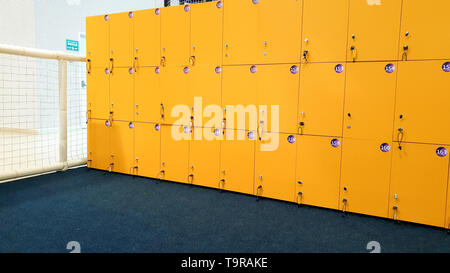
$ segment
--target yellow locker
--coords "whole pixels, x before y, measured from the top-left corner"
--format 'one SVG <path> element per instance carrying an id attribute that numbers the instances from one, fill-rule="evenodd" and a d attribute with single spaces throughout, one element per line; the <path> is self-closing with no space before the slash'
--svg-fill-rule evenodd
<path id="1" fill-rule="evenodd" d="M 213 188 L 218 188 L 219 186 L 218 177 L 219 179 L 220 141 L 218 140 L 197 140 L 193 139 L 190 144 L 189 159 L 189 168 L 188 183 Z M 193 128 L 194 134 L 201 134 L 203 130 L 202 126 Z M 211 128 L 210 130 L 215 130 Z"/>
<path id="2" fill-rule="evenodd" d="M 147 10 L 143 10 L 134 12 L 133 24 L 134 50 L 134 66 L 137 67 L 156 66 L 160 65 L 161 53 L 161 22 L 160 9 L 151 9 Z"/>
<path id="3" fill-rule="evenodd" d="M 257 119 L 258 111 L 256 103 L 257 103 L 257 74 L 260 66 L 249 66 L 246 65 L 242 66 L 227 66 L 223 67 L 222 103 L 222 107 L 228 109 L 228 115 L 233 115 L 230 113 L 235 113 L 233 120 L 226 119 L 225 127 L 231 129 L 256 131 L 257 127 Z M 242 119 L 243 114 L 238 115 L 237 112 L 242 113 L 244 112 L 238 110 L 238 106 L 242 106 L 242 110 L 248 110 L 245 114 L 245 122 L 237 122 Z M 232 111 L 232 106 L 236 111 Z"/>
<path id="4" fill-rule="evenodd" d="M 348 61 L 380 61 L 397 60 L 400 28 L 401 8 L 402 0 L 391 0 L 387 1 L 377 0 L 350 0 L 349 17 L 348 45 L 347 58 Z"/>
<path id="5" fill-rule="evenodd" d="M 258 26 L 259 22 L 259 1 L 251 0 L 226 0 L 224 4 L 224 53 L 223 64 L 227 65 L 234 64 L 255 64 L 259 58 L 257 50 L 258 46 L 259 30 Z"/>
<path id="6" fill-rule="evenodd" d="M 161 60 L 160 62 L 162 66 L 185 66 L 189 65 L 190 53 L 190 31 L 191 27 L 190 24 L 191 18 L 190 9 L 191 9 L 190 5 L 181 5 L 177 6 L 172 6 L 161 9 Z"/>
<path id="7" fill-rule="evenodd" d="M 133 12 L 124 12 L 110 15 L 110 47 L 111 67 L 123 67 L 125 68 L 133 66 L 133 58 L 134 60 L 133 51 Z"/>
<path id="8" fill-rule="evenodd" d="M 110 146 L 112 165 L 112 171 L 120 173 L 129 174 L 135 173 L 134 167 L 136 166 L 134 155 L 134 122 L 117 121 L 112 124 L 110 134 L 111 132 L 111 139 Z"/>
<path id="9" fill-rule="evenodd" d="M 109 119 L 110 106 L 109 105 L 109 70 L 104 68 L 94 68 L 87 75 L 87 117 L 97 119 Z"/>
<path id="10" fill-rule="evenodd" d="M 338 138 L 313 136 L 298 136 L 296 176 L 296 185 L 297 203 L 310 205 L 334 209 L 338 209 L 339 199 L 339 188 L 341 164 L 342 139 Z"/>
<path id="11" fill-rule="evenodd" d="M 190 65 L 212 65 L 216 66 L 222 64 L 222 52 L 223 30 L 223 4 L 220 0 L 219 2 L 213 1 L 213 2 L 191 5 L 191 50 Z"/>
<path id="12" fill-rule="evenodd" d="M 265 132 L 273 132 L 296 133 L 298 128 L 297 123 L 298 99 L 299 89 L 299 69 L 298 65 L 263 65 L 258 67 L 257 80 L 257 104 L 259 108 L 259 115 L 258 122 L 259 128 L 258 133 Z"/>
<path id="13" fill-rule="evenodd" d="M 212 107 L 212 105 L 218 106 L 220 109 L 221 103 L 221 94 L 222 72 L 222 68 L 218 66 L 204 66 L 200 65 L 198 66 L 190 67 L 189 78 L 188 83 L 189 89 L 188 93 L 189 97 L 188 99 L 189 105 L 195 107 L 193 113 L 194 114 L 193 125 L 197 127 L 204 127 L 211 119 L 220 118 L 213 115 L 209 117 L 203 115 L 203 111 L 208 109 L 205 107 Z M 218 120 L 218 124 L 220 124 L 222 120 Z M 194 98 L 197 102 L 195 106 Z"/>
<path id="14" fill-rule="evenodd" d="M 190 125 L 192 113 L 193 100 L 191 101 L 188 91 L 188 82 L 190 75 L 191 67 L 165 67 L 160 69 L 161 77 L 161 89 L 162 103 L 160 106 L 160 112 L 163 117 L 163 124 Z"/>
<path id="15" fill-rule="evenodd" d="M 340 187 L 340 198 L 339 207 L 341 210 L 381 217 L 388 217 L 389 192 L 390 174 L 392 155 L 392 143 L 373 140 L 344 139 L 343 146 L 342 169 Z"/>
<path id="16" fill-rule="evenodd" d="M 409 62 L 400 62 L 396 96 L 396 108 L 394 134 L 394 140 L 397 141 L 450 144 L 450 111 L 448 105 L 450 101 L 449 82 L 450 84 L 450 73 L 444 71 L 450 71 L 450 64 L 446 61 L 413 61 Z"/>
<path id="17" fill-rule="evenodd" d="M 399 59 L 408 60 L 443 59 L 450 59 L 450 34 L 449 36 L 450 22 L 448 19 L 448 12 L 450 9 L 450 1 L 446 0 L 434 0 L 425 2 L 418 0 L 404 0 L 403 2 L 401 35 L 400 46 Z"/>
<path id="18" fill-rule="evenodd" d="M 220 180 L 217 182 L 220 189 L 248 194 L 254 194 L 253 188 L 254 186 L 254 165 L 255 159 L 254 159 L 256 132 L 243 131 L 239 133 L 244 134 L 244 138 L 238 138 L 238 131 L 230 129 L 226 129 L 225 132 L 225 140 L 221 141 L 220 166 Z M 234 135 L 233 140 L 226 140 L 228 135 Z"/>
<path id="19" fill-rule="evenodd" d="M 160 178 L 164 180 L 172 181 L 176 182 L 189 183 L 188 179 L 189 147 L 191 135 L 190 129 L 188 126 L 168 125 L 163 125 L 161 128 L 161 155 Z"/>
<path id="20" fill-rule="evenodd" d="M 135 160 L 133 168 L 133 174 L 146 177 L 155 178 L 159 179 L 161 170 L 160 166 L 161 160 L 161 128 L 160 124 L 150 123 L 142 123 L 136 122 L 134 125 L 135 135 L 134 160 Z"/>
<path id="21" fill-rule="evenodd" d="M 348 10 L 349 0 L 304 0 L 303 15 L 303 31 L 302 38 L 303 42 L 302 51 L 302 62 L 344 62 L 346 58 L 348 23 Z"/>
<path id="22" fill-rule="evenodd" d="M 395 101 L 396 79 L 397 74 L 396 69 L 397 63 L 391 63 L 377 62 L 371 63 L 347 63 L 347 78 L 345 96 L 344 127 L 344 137 L 348 138 L 371 139 L 390 139 L 392 134 L 393 122 L 393 117 L 395 110 Z"/>
<path id="23" fill-rule="evenodd" d="M 331 136 L 342 136 L 342 124 L 343 120 L 342 115 L 344 107 L 344 101 L 345 79 L 346 68 L 344 64 L 328 63 L 310 63 L 301 66 L 300 79 L 299 110 L 299 134 Z"/>
<path id="24" fill-rule="evenodd" d="M 110 74 L 110 107 L 112 114 L 113 120 L 126 121 L 130 121 L 134 120 L 135 113 L 134 96 L 134 70 L 131 68 L 117 68 Z"/>
<path id="25" fill-rule="evenodd" d="M 259 54 L 258 63 L 268 64 L 269 63 L 298 63 L 300 59 L 302 20 L 302 12 L 303 0 L 280 0 L 274 1 L 268 0 L 259 2 L 260 8 L 260 22 L 259 27 L 260 31 L 259 46 Z"/>
<path id="26" fill-rule="evenodd" d="M 445 221 L 449 161 L 448 156 L 448 150 L 450 147 L 446 146 L 407 143 L 403 145 L 402 149 L 394 148 L 393 156 L 390 197 L 389 215 L 392 219 L 408 221 L 440 227 L 444 227 Z"/>
<path id="27" fill-rule="evenodd" d="M 255 156 L 255 194 L 259 197 L 265 197 L 292 202 L 296 202 L 295 193 L 296 188 L 295 184 L 296 150 L 296 138 L 294 135 L 274 133 L 265 133 L 261 141 L 257 141 Z"/>
<path id="28" fill-rule="evenodd" d="M 89 119 L 87 126 L 87 141 L 88 151 L 87 166 L 91 168 L 103 170 L 108 170 L 111 163 L 110 142 L 110 129 L 108 126 L 108 121 L 106 120 Z"/>
<path id="29" fill-rule="evenodd" d="M 140 67 L 135 74 L 135 120 L 141 122 L 151 122 L 158 123 L 162 122 L 161 117 L 161 106 L 163 98 L 160 81 L 161 81 L 160 68 L 158 67 Z"/>
<path id="30" fill-rule="evenodd" d="M 86 28 L 87 38 L 86 42 L 87 52 L 87 61 L 88 71 L 94 68 L 100 68 L 104 69 L 110 67 L 109 40 L 109 15 L 99 15 L 101 16 L 86 17 Z"/>

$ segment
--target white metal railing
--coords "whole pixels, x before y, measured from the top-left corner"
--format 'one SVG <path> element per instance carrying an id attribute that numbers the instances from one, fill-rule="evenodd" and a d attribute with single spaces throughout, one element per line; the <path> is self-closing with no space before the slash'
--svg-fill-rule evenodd
<path id="1" fill-rule="evenodd" d="M 20 47 L 0 44 L 0 183 L 14 179 L 56 171 L 64 171 L 70 168 L 86 164 L 86 151 L 87 147 L 85 111 L 86 93 L 86 74 L 85 57 L 59 52 Z M 68 115 L 70 119 L 68 125 Z"/>

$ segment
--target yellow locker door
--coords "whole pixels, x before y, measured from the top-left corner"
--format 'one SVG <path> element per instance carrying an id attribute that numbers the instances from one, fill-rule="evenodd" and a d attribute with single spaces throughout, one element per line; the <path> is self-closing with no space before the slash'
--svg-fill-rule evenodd
<path id="1" fill-rule="evenodd" d="M 160 81 L 160 67 L 143 67 L 138 69 L 135 75 L 135 120 L 142 122 L 148 122 L 161 123 L 161 104 L 163 99 L 162 96 Z"/>
<path id="2" fill-rule="evenodd" d="M 390 139 L 392 134 L 393 122 L 393 118 L 395 111 L 395 97 L 397 69 L 397 63 L 391 63 L 376 62 L 372 63 L 347 63 L 347 77 L 345 96 L 344 127 L 344 137 L 364 139 Z"/>
<path id="3" fill-rule="evenodd" d="M 259 1 L 251 0 L 227 0 L 224 4 L 224 53 L 223 64 L 227 65 L 234 64 L 254 64 L 259 59 L 257 50 L 259 47 L 259 26 Z"/>
<path id="4" fill-rule="evenodd" d="M 161 9 L 161 63 L 162 66 L 185 66 L 189 65 L 190 51 L 190 28 L 191 30 L 190 22 L 191 18 L 190 13 L 190 5 L 180 5 L 178 6 L 172 6 Z"/>
<path id="5" fill-rule="evenodd" d="M 133 33 L 134 41 L 134 49 L 135 67 L 157 66 L 160 65 L 161 53 L 161 22 L 160 9 L 150 9 L 148 10 L 143 10 L 134 12 L 134 23 L 133 27 L 134 29 Z"/>
<path id="6" fill-rule="evenodd" d="M 302 20 L 302 12 L 303 0 L 286 0 L 270 1 L 260 1 L 260 34 L 258 52 L 258 63 L 268 64 L 269 63 L 298 63 L 300 59 Z"/>
<path id="7" fill-rule="evenodd" d="M 133 12 L 124 12 L 110 15 L 110 56 L 112 60 L 112 67 L 133 67 L 133 16 Z"/>
<path id="8" fill-rule="evenodd" d="M 445 221 L 445 216 L 448 179 L 448 170 L 449 162 L 448 151 L 450 147 L 446 146 L 407 143 L 403 145 L 402 149 L 395 148 L 393 152 L 392 175 L 391 180 L 390 199 L 389 216 L 394 219 L 413 222 L 435 226 L 444 227 Z"/>
<path id="9" fill-rule="evenodd" d="M 397 60 L 401 16 L 402 0 L 391 0 L 387 1 L 375 0 L 350 0 L 349 17 L 348 45 L 347 58 L 348 61 L 380 61 Z"/>
<path id="10" fill-rule="evenodd" d="M 295 184 L 296 150 L 296 138 L 294 135 L 274 133 L 268 133 L 263 135 L 262 141 L 257 141 L 255 156 L 255 194 L 260 197 L 265 197 L 292 202 L 296 202 L 295 193 L 296 188 Z"/>
<path id="11" fill-rule="evenodd" d="M 259 108 L 259 115 L 258 122 L 259 128 L 258 132 L 273 132 L 296 133 L 298 128 L 297 123 L 298 99 L 299 89 L 299 69 L 298 65 L 263 65 L 258 67 L 257 80 L 257 104 Z"/>
<path id="12" fill-rule="evenodd" d="M 134 168 L 136 164 L 134 156 L 134 123 L 130 122 L 119 121 L 112 124 L 111 129 L 111 138 L 110 147 L 113 166 L 111 171 L 126 174 L 130 174 L 134 173 Z"/>
<path id="13" fill-rule="evenodd" d="M 134 93 L 134 70 L 131 68 L 116 68 L 113 72 L 110 77 L 110 106 L 112 114 L 114 120 L 127 121 L 133 121 L 135 116 Z"/>
<path id="14" fill-rule="evenodd" d="M 191 101 L 188 91 L 188 81 L 192 68 L 188 67 L 165 67 L 160 69 L 161 73 L 161 87 L 162 105 L 160 105 L 160 111 L 163 116 L 163 124 L 190 125 L 192 112 L 193 101 Z"/>
<path id="15" fill-rule="evenodd" d="M 400 45 L 399 59 L 415 60 L 434 59 L 450 59 L 450 34 L 449 36 L 450 22 L 448 19 L 448 12 L 450 9 L 450 1 L 446 0 L 437 0 L 427 1 L 426 4 L 419 0 L 404 0 L 402 14 L 402 27 Z"/>
<path id="16" fill-rule="evenodd" d="M 222 53 L 223 31 L 223 4 L 220 0 L 219 2 L 213 1 L 214 2 L 204 3 L 196 5 L 192 5 L 191 10 L 191 65 L 212 65 L 216 66 L 222 64 Z"/>
<path id="17" fill-rule="evenodd" d="M 302 38 L 303 42 L 302 49 L 302 62 L 344 62 L 346 58 L 348 23 L 348 10 L 349 0 L 304 0 L 303 15 L 303 26 Z"/>
<path id="18" fill-rule="evenodd" d="M 163 125 L 161 133 L 161 171 L 160 178 L 164 180 L 172 181 L 176 182 L 189 183 L 188 178 L 189 148 L 191 134 L 189 126 L 167 125 Z"/>
<path id="19" fill-rule="evenodd" d="M 257 72 L 260 67 L 243 65 L 245 66 L 227 66 L 223 67 L 222 103 L 222 108 L 229 110 L 225 115 L 225 118 L 228 114 L 229 116 L 234 115 L 234 119 L 227 118 L 225 127 L 232 129 L 256 131 L 257 127 L 257 119 L 258 111 L 256 103 L 257 103 Z M 241 108 L 248 111 L 245 114 L 245 125 L 243 118 L 243 111 L 239 110 Z M 240 115 L 235 113 L 241 113 Z M 238 122 L 240 120 L 243 122 Z"/>
<path id="20" fill-rule="evenodd" d="M 107 121 L 103 120 L 89 119 L 87 126 L 87 141 L 88 151 L 87 166 L 91 168 L 103 170 L 108 170 L 110 163 L 111 165 L 110 140 L 110 129 L 107 125 Z"/>
<path id="21" fill-rule="evenodd" d="M 109 81 L 110 77 L 109 74 L 109 70 L 102 68 L 95 68 L 90 71 L 87 75 L 87 117 L 97 119 L 108 119 L 109 117 L 110 106 L 109 105 Z"/>
<path id="22" fill-rule="evenodd" d="M 138 167 L 133 169 L 133 174 L 146 177 L 155 178 L 160 179 L 161 146 L 161 127 L 159 124 L 149 123 L 138 123 L 138 122 L 134 124 L 135 136 L 135 163 L 134 167 Z"/>
<path id="23" fill-rule="evenodd" d="M 443 61 L 413 61 L 409 62 L 400 62 L 396 96 L 396 108 L 394 134 L 394 140 L 401 141 L 428 143 L 437 143 L 450 144 L 450 111 L 448 105 L 450 102 L 449 82 L 450 84 L 450 73 L 444 71 L 450 71 L 450 63 Z"/>
<path id="24" fill-rule="evenodd" d="M 217 106 L 221 109 L 221 94 L 222 72 L 222 68 L 218 66 L 197 66 L 193 67 L 190 67 L 189 80 L 188 79 L 189 90 L 188 92 L 190 105 L 195 107 L 193 112 L 194 116 L 193 125 L 197 127 L 205 127 L 205 125 L 210 123 L 209 121 L 216 118 L 220 118 L 213 115 L 211 117 L 203 116 L 203 111 L 207 109 L 207 107 Z M 222 120 L 218 120 L 217 124 L 221 124 Z M 194 98 L 197 102 L 195 106 Z"/>
<path id="25" fill-rule="evenodd" d="M 189 170 L 188 183 L 208 187 L 215 188 L 219 188 L 219 180 L 220 140 L 205 140 L 207 139 L 197 140 L 193 139 L 190 144 L 189 159 Z M 193 128 L 195 134 L 202 134 L 203 128 L 201 127 Z M 213 128 L 208 130 L 214 130 Z"/>
<path id="26" fill-rule="evenodd" d="M 334 209 L 338 209 L 339 199 L 339 192 L 341 164 L 342 139 L 329 137 L 307 136 L 298 136 L 296 176 L 296 185 L 297 203 L 304 204 Z"/>
<path id="27" fill-rule="evenodd" d="M 254 159 L 256 132 L 241 131 L 240 133 L 244 134 L 244 138 L 238 138 L 238 131 L 229 129 L 225 131 L 225 139 L 221 142 L 220 165 L 220 179 L 218 182 L 218 186 L 222 189 L 247 194 L 254 194 L 253 188 L 254 186 Z M 230 134 L 234 136 L 233 140 L 226 140 Z"/>
<path id="28" fill-rule="evenodd" d="M 86 39 L 88 70 L 94 68 L 105 68 L 109 67 L 110 63 L 109 44 L 109 15 L 102 15 L 98 16 L 88 17 L 86 19 Z"/>
<path id="29" fill-rule="evenodd" d="M 341 210 L 381 217 L 388 217 L 390 172 L 392 155 L 392 145 L 389 141 L 384 142 L 380 141 L 368 140 L 344 139 L 343 146 L 342 169 L 340 187 L 340 196 L 339 207 Z"/>
<path id="30" fill-rule="evenodd" d="M 343 120 L 342 115 L 344 107 L 344 101 L 345 79 L 346 68 L 344 64 L 328 63 L 310 63 L 301 66 L 300 79 L 299 110 L 299 134 L 331 136 L 342 136 L 342 124 Z"/>

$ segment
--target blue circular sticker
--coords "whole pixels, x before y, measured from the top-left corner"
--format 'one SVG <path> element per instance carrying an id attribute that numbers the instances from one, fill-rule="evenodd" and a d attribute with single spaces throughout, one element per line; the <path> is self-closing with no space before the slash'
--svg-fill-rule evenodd
<path id="1" fill-rule="evenodd" d="M 252 0 L 253 4 L 258 4 L 259 2 L 259 0 Z"/>
<path id="2" fill-rule="evenodd" d="M 383 152 L 389 152 L 391 150 L 391 146 L 387 143 L 383 143 L 382 145 L 381 143 L 380 150 Z"/>
<path id="3" fill-rule="evenodd" d="M 129 123 L 129 128 L 132 129 L 134 128 L 134 123 L 132 122 Z"/>
<path id="4" fill-rule="evenodd" d="M 110 127 L 110 122 L 108 119 L 106 122 L 105 120 L 105 125 L 108 127 Z"/>
<path id="5" fill-rule="evenodd" d="M 129 68 L 129 74 L 133 74 L 134 72 L 133 68 Z"/>
<path id="6" fill-rule="evenodd" d="M 190 128 L 188 126 L 184 126 L 183 131 L 184 133 L 188 134 L 190 132 Z"/>
<path id="7" fill-rule="evenodd" d="M 215 136 L 219 136 L 220 134 L 220 130 L 219 129 L 215 129 L 214 132 Z"/>
<path id="8" fill-rule="evenodd" d="M 155 68 L 155 73 L 158 74 L 160 73 L 160 68 L 158 67 Z"/>
<path id="9" fill-rule="evenodd" d="M 444 147 L 440 147 L 436 150 L 436 154 L 440 157 L 446 157 L 448 154 L 448 150 Z"/>
<path id="10" fill-rule="evenodd" d="M 219 66 L 215 68 L 215 72 L 218 74 L 220 74 L 222 72 L 222 68 Z"/>
<path id="11" fill-rule="evenodd" d="M 344 70 L 344 66 L 341 64 L 339 64 L 335 66 L 335 72 L 338 73 L 342 73 Z"/>
<path id="12" fill-rule="evenodd" d="M 156 124 L 155 126 L 155 130 L 158 131 L 160 131 L 161 127 L 160 124 Z"/>
<path id="13" fill-rule="evenodd" d="M 248 138 L 251 140 L 255 139 L 255 133 L 252 131 L 251 130 L 248 134 Z"/>
<path id="14" fill-rule="evenodd" d="M 296 137 L 293 135 L 289 135 L 287 139 L 290 144 L 294 144 L 296 141 Z"/>
<path id="15" fill-rule="evenodd" d="M 450 62 L 447 62 L 442 65 L 442 70 L 445 72 L 450 72 Z"/>
<path id="16" fill-rule="evenodd" d="M 134 15 L 133 12 L 129 12 L 128 16 L 130 17 L 128 18 L 133 18 Z"/>
<path id="17" fill-rule="evenodd" d="M 393 73 L 395 70 L 395 65 L 393 64 L 387 64 L 385 67 L 385 71 L 388 73 Z"/>
<path id="18" fill-rule="evenodd" d="M 109 69 L 105 69 L 105 74 L 109 74 L 110 73 Z"/>
<path id="19" fill-rule="evenodd" d="M 299 70 L 297 65 L 293 65 L 290 69 L 290 72 L 293 74 L 297 74 Z"/>
<path id="20" fill-rule="evenodd" d="M 189 73 L 189 68 L 187 67 L 186 66 L 183 70 L 185 74 Z"/>
<path id="21" fill-rule="evenodd" d="M 189 5 L 185 5 L 184 10 L 187 12 L 191 11 L 190 10 L 190 6 Z"/>
<path id="22" fill-rule="evenodd" d="M 109 15 L 105 15 L 104 18 L 105 21 L 108 21 L 109 19 Z"/>
<path id="23" fill-rule="evenodd" d="M 335 148 L 341 147 L 340 146 L 340 140 L 338 139 L 333 139 L 331 142 L 331 146 Z"/>
<path id="24" fill-rule="evenodd" d="M 216 8 L 220 8 L 219 9 L 223 7 L 223 2 L 222 1 L 218 1 L 216 5 L 218 7 Z"/>
<path id="25" fill-rule="evenodd" d="M 253 73 L 256 73 L 257 71 L 257 67 L 255 66 L 251 66 L 250 70 L 252 74 Z"/>
<path id="26" fill-rule="evenodd" d="M 155 11 L 156 16 L 157 15 L 160 15 L 160 10 L 158 7 Z"/>

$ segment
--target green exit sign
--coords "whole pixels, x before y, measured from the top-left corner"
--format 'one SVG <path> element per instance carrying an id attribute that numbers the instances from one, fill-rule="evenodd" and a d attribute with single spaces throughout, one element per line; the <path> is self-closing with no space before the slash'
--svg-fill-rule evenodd
<path id="1" fill-rule="evenodd" d="M 68 40 L 67 38 L 66 43 L 66 50 L 70 51 L 74 51 L 78 52 L 79 50 L 79 42 L 74 40 Z"/>

